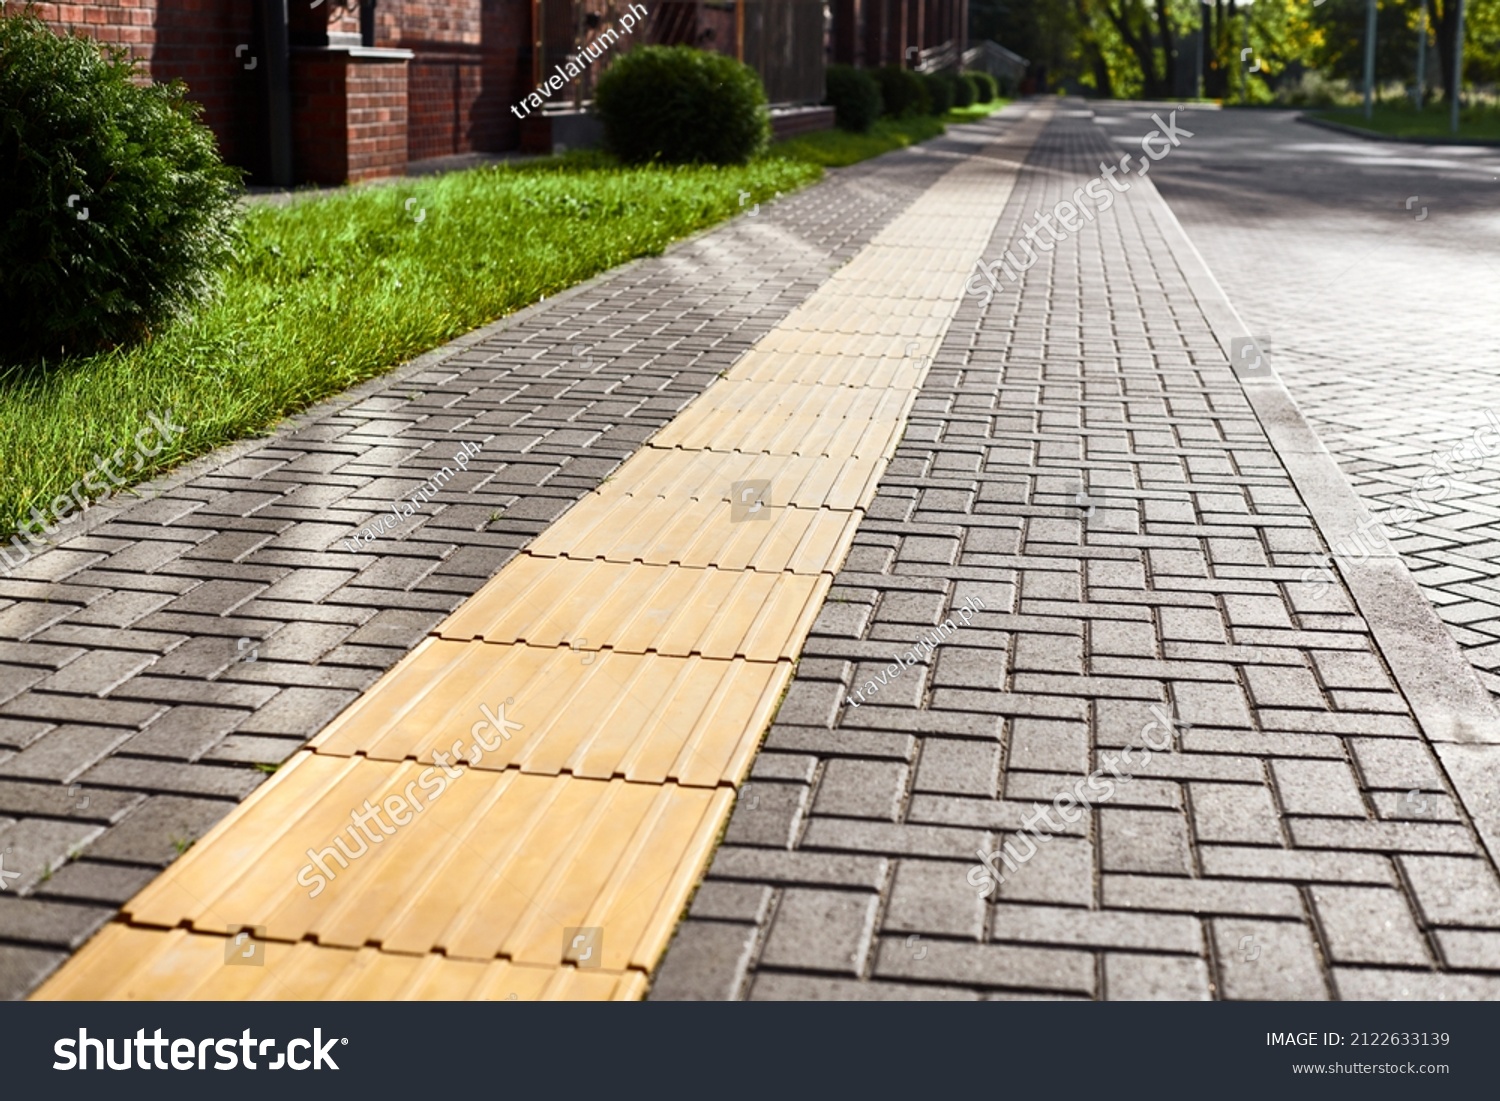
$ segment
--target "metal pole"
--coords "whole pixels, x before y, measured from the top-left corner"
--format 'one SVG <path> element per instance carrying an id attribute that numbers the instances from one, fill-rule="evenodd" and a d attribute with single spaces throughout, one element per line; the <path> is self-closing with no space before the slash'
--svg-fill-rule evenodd
<path id="1" fill-rule="evenodd" d="M 1450 110 L 1450 128 L 1452 133 L 1457 134 L 1459 130 L 1459 103 L 1461 91 L 1464 39 L 1465 5 L 1463 0 L 1457 0 L 1457 14 L 1453 55 L 1452 92 Z"/>
<path id="2" fill-rule="evenodd" d="M 1207 5 L 1200 0 L 1199 5 L 1199 17 L 1198 33 L 1196 41 L 1195 62 L 1194 98 L 1200 100 L 1203 96 L 1203 75 L 1204 39 L 1206 34 L 1205 19 Z"/>
<path id="3" fill-rule="evenodd" d="M 1364 56 L 1364 116 L 1368 121 L 1372 116 L 1376 21 L 1377 14 L 1376 0 L 1367 0 L 1366 38 Z"/>
<path id="4" fill-rule="evenodd" d="M 1427 0 L 1422 0 L 1419 18 L 1419 35 L 1416 65 L 1416 82 L 1414 92 L 1414 99 L 1416 110 L 1421 111 L 1424 105 L 1425 75 L 1425 58 L 1427 50 Z"/>
<path id="5" fill-rule="evenodd" d="M 287 0 L 263 0 L 261 9 L 263 33 L 267 52 L 266 79 L 269 152 L 269 172 L 271 185 L 289 188 L 294 182 L 290 76 L 290 52 L 288 30 Z"/>

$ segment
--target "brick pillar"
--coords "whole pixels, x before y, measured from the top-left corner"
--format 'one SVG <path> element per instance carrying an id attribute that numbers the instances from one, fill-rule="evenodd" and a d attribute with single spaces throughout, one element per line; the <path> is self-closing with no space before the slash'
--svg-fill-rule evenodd
<path id="1" fill-rule="evenodd" d="M 412 51 L 355 47 L 295 48 L 292 61 L 294 163 L 299 180 L 328 185 L 404 174 L 407 162 L 408 72 Z"/>

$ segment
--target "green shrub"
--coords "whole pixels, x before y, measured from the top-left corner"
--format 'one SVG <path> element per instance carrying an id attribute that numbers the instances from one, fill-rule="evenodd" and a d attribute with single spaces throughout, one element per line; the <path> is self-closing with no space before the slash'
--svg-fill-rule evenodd
<path id="1" fill-rule="evenodd" d="M 647 46 L 633 50 L 614 61 L 599 80 L 596 92 L 596 110 L 604 125 L 606 146 L 629 164 L 648 163 L 743 165 L 767 147 L 771 130 L 764 91 L 756 71 L 728 56 L 684 46 Z"/>
<path id="2" fill-rule="evenodd" d="M 218 268 L 232 253 L 240 173 L 221 164 L 212 133 L 195 119 L 200 108 L 186 100 L 181 83 L 138 85 L 128 54 L 81 37 L 56 35 L 31 13 L 0 15 L 0 249 L 0 314 L 7 330 L 0 340 L 0 362 L 30 363 L 96 351 L 144 337 L 212 292 Z"/>
<path id="3" fill-rule="evenodd" d="M 879 84 L 867 71 L 844 65 L 832 65 L 827 68 L 825 103 L 835 107 L 837 124 L 842 129 L 857 133 L 866 133 L 882 113 L 883 101 Z"/>
<path id="4" fill-rule="evenodd" d="M 978 99 L 979 91 L 978 84 L 970 74 L 959 74 L 953 81 L 954 99 L 953 106 L 958 109 L 972 106 Z"/>
<path id="5" fill-rule="evenodd" d="M 976 90 L 976 103 L 990 103 L 998 97 L 999 91 L 995 78 L 986 72 L 971 72 L 966 75 L 974 82 Z"/>
<path id="6" fill-rule="evenodd" d="M 885 115 L 898 118 L 928 113 L 927 105 L 928 99 L 924 82 L 916 73 L 892 65 L 871 71 L 879 86 Z"/>
<path id="7" fill-rule="evenodd" d="M 944 115 L 954 106 L 954 96 L 952 84 L 952 77 L 946 74 L 921 74 L 921 78 L 929 97 L 928 113 L 939 118 Z"/>

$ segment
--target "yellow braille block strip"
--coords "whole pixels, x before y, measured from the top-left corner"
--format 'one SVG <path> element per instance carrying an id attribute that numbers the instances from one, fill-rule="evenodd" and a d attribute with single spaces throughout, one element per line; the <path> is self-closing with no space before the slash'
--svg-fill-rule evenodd
<path id="1" fill-rule="evenodd" d="M 245 962 L 242 946 L 225 947 L 230 938 L 178 929 L 162 930 L 115 923 L 108 926 L 80 952 L 75 961 L 36 992 L 35 1000 L 226 1001 L 307 1000 L 516 1000 L 638 1000 L 648 986 L 644 973 L 635 970 L 521 965 L 502 960 L 482 961 L 451 959 L 439 954 L 408 955 L 363 948 L 354 950 L 323 947 L 310 943 L 247 942 L 249 952 L 262 954 L 259 963 Z M 237 953 L 243 963 L 227 963 Z"/>
<path id="2" fill-rule="evenodd" d="M 795 658 L 832 580 L 825 574 L 758 573 L 522 557 L 478 592 L 437 629 L 440 637 L 456 641 L 483 641 L 546 647 L 571 646 L 582 652 L 607 648 L 618 653 L 656 653 L 674 657 L 737 658 L 766 662 Z"/>
<path id="3" fill-rule="evenodd" d="M 706 862 L 835 570 L 843 559 L 923 378 L 1028 149 L 1052 111 L 1025 107 L 994 153 L 964 160 L 929 189 L 596 492 L 587 495 L 273 777 L 135 899 L 36 995 L 41 998 L 637 998 Z M 231 928 L 264 927 L 264 968 L 225 963 Z M 747 494 L 743 482 L 771 483 Z"/>
<path id="4" fill-rule="evenodd" d="M 711 786 L 737 782 L 791 675 L 791 661 L 761 662 L 504 645 L 429 639 L 310 743 L 317 753 L 430 763 L 471 757 L 475 767 L 604 779 L 619 776 L 635 782 Z"/>

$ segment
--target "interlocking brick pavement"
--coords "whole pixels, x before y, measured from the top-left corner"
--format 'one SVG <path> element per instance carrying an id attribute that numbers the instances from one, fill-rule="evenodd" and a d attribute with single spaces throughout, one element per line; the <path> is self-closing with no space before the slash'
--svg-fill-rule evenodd
<path id="1" fill-rule="evenodd" d="M 1421 513 L 1407 523 L 1385 526 L 1386 535 L 1493 693 L 1500 693 L 1500 466 L 1500 442 L 1485 411 L 1500 415 L 1500 338 L 1494 323 L 1500 312 L 1500 224 L 1493 213 L 1500 190 L 1500 150 L 1371 142 L 1298 124 L 1291 112 L 1193 112 L 1194 136 L 1151 174 L 1252 330 L 1270 343 L 1270 361 L 1371 511 L 1383 511 L 1416 493 Z M 1102 108 L 1101 117 L 1111 132 L 1136 133 L 1147 114 L 1127 108 Z M 1358 563 L 1365 553 L 1351 541 L 1350 558 Z M 1459 461 L 1448 458 L 1455 445 L 1464 449 Z"/>
<path id="2" fill-rule="evenodd" d="M 966 300 L 934 362 L 904 438 L 809 639 L 786 702 L 769 733 L 708 873 L 654 981 L 653 998 L 1496 998 L 1497 872 L 1466 807 L 1387 663 L 1388 650 L 1341 583 L 1320 594 L 1300 582 L 1307 556 L 1328 549 L 1311 511 L 1337 491 L 1305 456 L 1278 453 L 1229 362 L 1184 257 L 1175 221 L 1153 189 L 1140 183 L 982 307 Z M 1035 147 L 985 256 L 997 259 L 1027 223 L 1120 156 L 1086 110 L 1062 110 Z M 983 609 L 865 703 L 848 698 L 969 600 Z M 1005 841 L 1020 862 L 984 900 L 973 873 Z M 1130 778 L 1082 810 L 1074 793 L 1091 771 L 1114 767 Z M 1168 746 L 1122 767 L 1123 747 Z M 1467 789 L 1492 759 L 1472 756 Z"/>
<path id="3" fill-rule="evenodd" d="M 580 497 L 588 493 L 949 167 L 941 157 L 906 155 L 838 172 L 830 181 L 529 309 L 295 418 L 270 438 L 237 444 L 141 490 L 144 500 L 121 499 L 90 510 L 81 531 L 0 579 L 0 845 L 8 870 L 22 872 L 0 896 L 0 997 L 24 996 L 131 897 Z M 372 544 L 350 552 L 343 541 L 445 466 L 465 440 L 481 451 L 414 515 Z"/>

